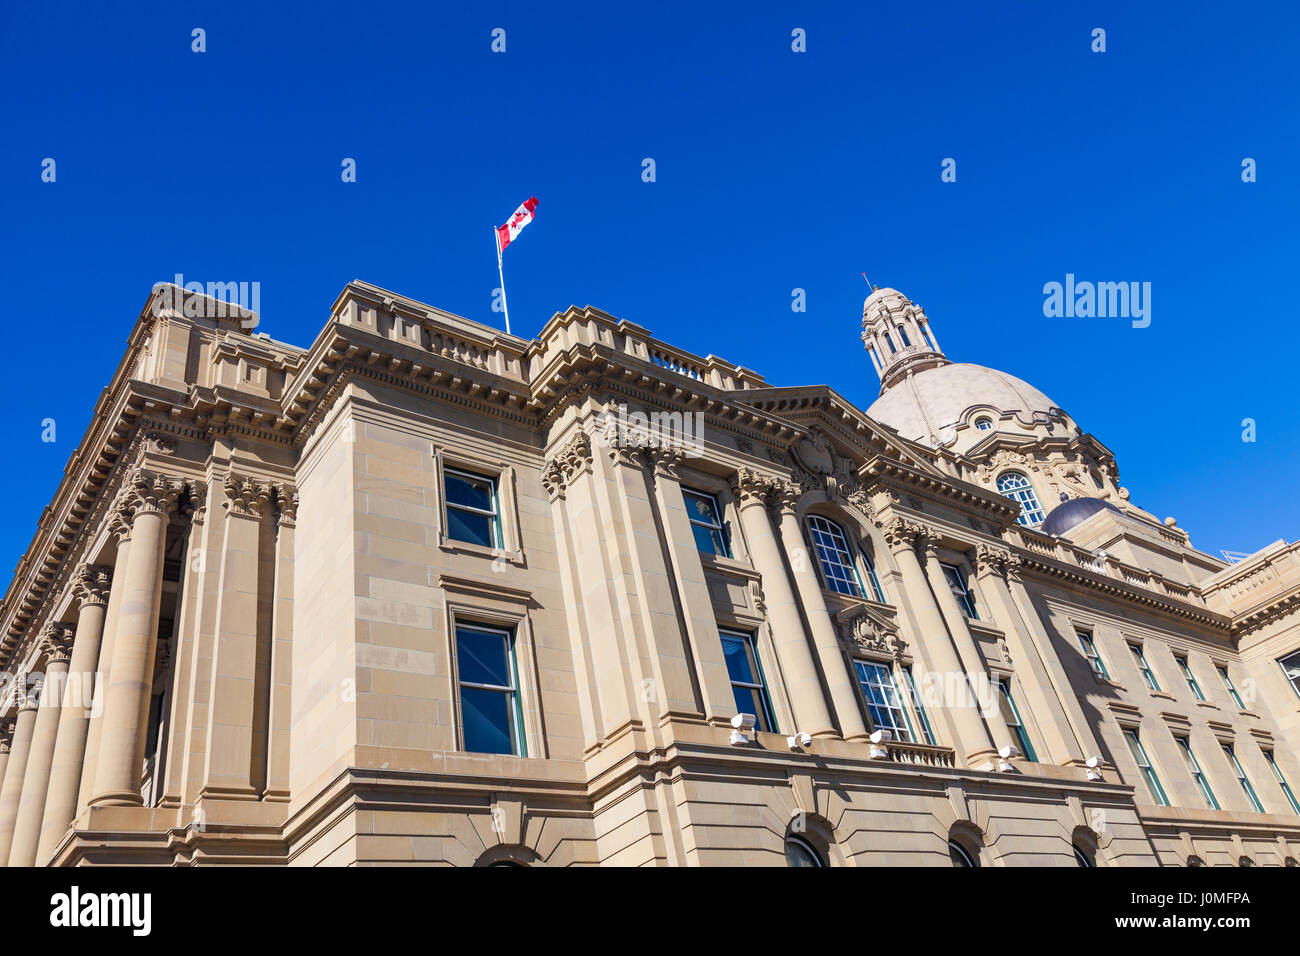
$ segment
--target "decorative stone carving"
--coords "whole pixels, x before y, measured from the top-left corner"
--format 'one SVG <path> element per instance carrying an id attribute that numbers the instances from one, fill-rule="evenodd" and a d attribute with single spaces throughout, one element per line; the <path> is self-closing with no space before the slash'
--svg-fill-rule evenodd
<path id="1" fill-rule="evenodd" d="M 251 517 L 260 517 L 266 513 L 272 497 L 272 487 L 249 478 L 231 473 L 226 477 L 224 488 L 227 499 L 225 504 L 230 513 Z"/>
<path id="2" fill-rule="evenodd" d="M 761 616 L 766 616 L 766 602 L 760 581 L 751 579 L 749 587 L 752 603 L 755 613 Z"/>
<path id="3" fill-rule="evenodd" d="M 756 504 L 766 505 L 775 482 L 770 476 L 745 468 L 740 468 L 732 479 L 731 486 L 733 495 L 741 508 Z"/>
<path id="4" fill-rule="evenodd" d="M 881 527 L 882 532 L 890 549 L 899 550 L 905 548 L 916 548 L 926 533 L 925 527 L 918 522 L 902 518 L 894 518 Z"/>
<path id="5" fill-rule="evenodd" d="M 830 439 L 820 430 L 813 429 L 807 438 L 800 441 L 791 451 L 795 480 L 806 489 L 824 488 L 828 497 L 846 500 L 859 488 L 855 463 L 848 458 L 839 454 Z"/>
<path id="6" fill-rule="evenodd" d="M 562 498 L 566 489 L 582 474 L 592 469 L 593 455 L 590 437 L 584 432 L 579 431 L 543 465 L 542 482 L 551 499 Z"/>
<path id="7" fill-rule="evenodd" d="M 150 432 L 142 438 L 140 445 L 142 452 L 163 455 L 174 455 L 176 451 L 175 441 L 170 437 L 157 432 Z"/>
<path id="8" fill-rule="evenodd" d="M 276 490 L 276 498 L 278 507 L 277 522 L 280 528 L 296 528 L 296 513 L 298 505 L 298 491 L 291 485 L 279 485 Z"/>
<path id="9" fill-rule="evenodd" d="M 843 610 L 835 617 L 841 641 L 854 649 L 880 655 L 895 660 L 906 653 L 906 645 L 892 625 L 866 607 L 857 606 Z"/>
<path id="10" fill-rule="evenodd" d="M 188 488 L 189 492 L 187 506 L 187 513 L 192 524 L 197 525 L 204 524 L 206 517 L 206 509 L 208 489 L 206 483 L 198 482 L 191 482 Z"/>
<path id="11" fill-rule="evenodd" d="M 680 464 L 686 457 L 685 452 L 682 448 L 671 446 L 661 446 L 648 449 L 648 456 L 652 464 L 654 474 L 658 477 L 667 477 L 678 481 Z"/>
<path id="12" fill-rule="evenodd" d="M 981 543 L 976 546 L 976 564 L 977 574 L 991 573 L 1000 576 L 1005 575 L 1013 553 L 1008 549 Z"/>
<path id="13" fill-rule="evenodd" d="M 50 623 L 44 627 L 41 637 L 41 648 L 47 659 L 47 664 L 67 662 L 70 658 L 75 630 L 72 625 L 63 623 Z"/>
<path id="14" fill-rule="evenodd" d="M 111 567 L 81 563 L 76 569 L 72 586 L 73 593 L 80 607 L 97 604 L 106 605 L 112 577 Z"/>
<path id="15" fill-rule="evenodd" d="M 768 496 L 769 502 L 778 512 L 782 517 L 796 514 L 798 502 L 804 490 L 793 482 L 779 480 L 772 483 Z"/>
<path id="16" fill-rule="evenodd" d="M 136 468 L 131 475 L 129 485 L 133 493 L 133 501 L 136 515 L 151 513 L 169 515 L 174 508 L 181 493 L 184 489 L 184 482 L 178 479 L 142 468 Z"/>

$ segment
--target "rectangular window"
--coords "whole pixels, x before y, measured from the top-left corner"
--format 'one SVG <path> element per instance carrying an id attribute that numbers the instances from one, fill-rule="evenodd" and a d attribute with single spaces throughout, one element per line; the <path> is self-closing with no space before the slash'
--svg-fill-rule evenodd
<path id="1" fill-rule="evenodd" d="M 862 586 L 854 562 L 853 555 L 844 532 L 838 525 L 819 515 L 809 515 L 808 526 L 819 561 L 827 589 L 838 593 L 860 598 L 864 596 Z"/>
<path id="2" fill-rule="evenodd" d="M 966 577 L 959 567 L 947 564 L 940 564 L 950 590 L 956 599 L 964 615 L 970 619 L 978 621 L 979 617 L 976 608 L 974 596 L 967 583 Z"/>
<path id="3" fill-rule="evenodd" d="M 1077 629 L 1076 634 L 1085 655 L 1096 676 L 1105 679 L 1109 679 L 1108 671 L 1096 647 L 1091 633 Z"/>
<path id="4" fill-rule="evenodd" d="M 1142 646 L 1139 644 L 1130 644 L 1130 648 L 1132 652 L 1139 671 L 1148 687 L 1152 690 L 1159 691 L 1160 689 L 1158 682 L 1150 668 L 1145 658 Z"/>
<path id="5" fill-rule="evenodd" d="M 1175 660 L 1181 671 L 1194 697 L 1198 701 L 1203 701 L 1206 699 L 1194 676 L 1190 670 L 1187 656 L 1175 656 Z"/>
<path id="6" fill-rule="evenodd" d="M 1244 770 L 1236 757 L 1234 749 L 1231 744 L 1223 744 L 1223 750 L 1231 765 L 1243 790 L 1249 799 L 1256 812 L 1265 812 Z"/>
<path id="7" fill-rule="evenodd" d="M 1294 812 L 1300 815 L 1300 806 L 1284 775 L 1276 762 L 1273 750 L 1262 750 L 1263 754 L 1271 769 L 1276 779 Z"/>
<path id="8" fill-rule="evenodd" d="M 1296 693 L 1300 696 L 1300 652 L 1296 652 L 1278 661 L 1287 679 Z"/>
<path id="9" fill-rule="evenodd" d="M 937 740 L 916 687 L 910 667 L 901 667 L 904 680 L 905 690 L 918 717 L 925 743 L 931 745 L 937 745 Z"/>
<path id="10" fill-rule="evenodd" d="M 755 729 L 764 732 L 776 732 L 776 725 L 763 673 L 755 645 L 754 634 L 720 630 L 720 639 L 738 713 L 750 713 L 756 717 Z"/>
<path id="11" fill-rule="evenodd" d="M 1164 807 L 1170 806 L 1168 799 L 1138 737 L 1138 732 L 1136 728 L 1125 728 L 1123 733 L 1133 757 L 1141 774 L 1144 778 L 1151 794 L 1157 805 Z"/>
<path id="12" fill-rule="evenodd" d="M 1228 669 L 1226 665 L 1216 665 L 1216 669 L 1220 676 L 1233 701 L 1240 710 L 1246 710 L 1245 706 L 1236 688 L 1231 679 Z"/>
<path id="13" fill-rule="evenodd" d="M 1001 679 L 999 683 L 1003 718 L 1014 740 L 1025 758 L 1033 762 L 1037 762 L 1036 754 L 1024 725 L 1013 697 L 1009 679 Z"/>
<path id="14" fill-rule="evenodd" d="M 870 555 L 863 548 L 862 556 L 867 572 L 870 585 L 873 593 L 872 596 L 878 603 L 885 603 L 885 598 Z"/>
<path id="15" fill-rule="evenodd" d="M 1221 809 L 1198 763 L 1191 749 L 1189 737 L 1174 737 L 1189 772 L 1202 794 L 1209 808 L 1216 810 Z"/>
<path id="16" fill-rule="evenodd" d="M 726 557 L 732 557 L 728 537 L 721 520 L 721 510 L 718 505 L 716 498 L 712 495 L 683 487 L 682 492 L 692 531 L 698 550 L 705 553 Z"/>
<path id="17" fill-rule="evenodd" d="M 445 468 L 444 477 L 449 538 L 490 548 L 502 548 L 496 480 L 492 478 L 467 472 Z"/>
<path id="18" fill-rule="evenodd" d="M 455 630 L 461 718 L 465 750 L 470 752 L 527 755 L 519 697 L 513 633 L 506 629 L 458 623 Z"/>
<path id="19" fill-rule="evenodd" d="M 901 698 L 896 689 L 891 668 L 888 664 L 868 661 L 855 660 L 854 665 L 868 708 L 874 729 L 891 731 L 893 739 L 911 743 L 914 739 L 911 725 Z"/>

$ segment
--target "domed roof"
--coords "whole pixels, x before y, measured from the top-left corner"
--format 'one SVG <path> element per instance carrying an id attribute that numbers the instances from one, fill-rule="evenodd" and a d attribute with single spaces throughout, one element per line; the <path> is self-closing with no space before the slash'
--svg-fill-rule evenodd
<path id="1" fill-rule="evenodd" d="M 1040 526 L 1040 530 L 1047 534 L 1058 536 L 1065 534 L 1078 525 L 1100 511 L 1108 510 L 1123 515 L 1121 510 L 1108 502 L 1101 499 L 1088 497 L 1079 497 L 1065 501 L 1052 510 Z"/>
<path id="2" fill-rule="evenodd" d="M 969 363 L 953 363 L 920 371 L 893 384 L 868 408 L 867 415 L 895 429 L 904 437 L 916 441 L 945 443 L 950 439 L 953 426 L 966 421 L 967 414 L 975 407 L 988 407 L 999 413 L 1010 413 L 1025 426 L 1059 415 L 1061 411 L 1050 398 L 1026 382 L 1000 371 Z"/>

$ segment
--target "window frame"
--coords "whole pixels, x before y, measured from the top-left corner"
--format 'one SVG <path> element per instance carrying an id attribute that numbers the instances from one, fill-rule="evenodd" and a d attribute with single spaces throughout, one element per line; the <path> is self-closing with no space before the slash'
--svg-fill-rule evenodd
<path id="1" fill-rule="evenodd" d="M 866 593 L 854 554 L 854 546 L 843 526 L 822 514 L 810 513 L 806 515 L 804 524 L 816 558 L 822 583 L 824 589 L 840 595 L 866 600 Z M 843 591 L 832 582 L 839 583 L 841 578 L 832 578 L 827 569 L 827 560 L 819 539 L 819 535 L 830 537 L 834 545 L 834 536 L 829 531 L 814 527 L 814 521 L 823 523 L 837 533 L 845 550 L 832 549 L 836 555 L 843 554 L 847 561 L 836 563 L 835 568 L 840 569 L 847 568 L 852 574 L 852 582 L 857 589 L 853 592 Z"/>
<path id="2" fill-rule="evenodd" d="M 898 731 L 904 731 L 907 736 L 901 740 L 905 743 L 914 743 L 918 742 L 905 699 L 899 690 L 892 663 L 868 658 L 856 657 L 852 659 L 854 676 L 866 706 L 868 718 L 873 730 L 889 730 L 898 741 Z M 878 703 L 874 701 L 867 686 L 887 690 L 893 702 Z M 865 681 L 861 667 L 870 668 L 872 673 L 883 673 L 888 681 L 887 685 L 877 682 Z M 875 715 L 878 709 L 890 715 L 892 721 L 888 725 L 881 723 Z M 896 710 L 903 720 L 901 726 L 892 718 Z"/>
<path id="3" fill-rule="evenodd" d="M 973 426 L 976 430 L 983 431 L 990 431 L 994 429 L 993 421 L 988 415 L 979 415 L 973 421 Z"/>
<path id="4" fill-rule="evenodd" d="M 793 834 L 788 834 L 785 838 L 784 847 L 787 864 L 789 868 L 789 847 L 793 844 L 809 856 L 813 860 L 815 868 L 826 868 L 828 865 L 818 850 L 808 840 Z"/>
<path id="5" fill-rule="evenodd" d="M 1145 657 L 1143 643 L 1130 641 L 1128 643 L 1138 667 L 1139 672 L 1149 689 L 1153 691 L 1162 692 L 1159 682 Z"/>
<path id="6" fill-rule="evenodd" d="M 1276 761 L 1275 754 L 1272 749 L 1261 748 L 1260 748 L 1277 781 L 1293 810 L 1296 814 L 1300 814 L 1300 803 L 1291 788 L 1282 770 Z"/>
<path id="7" fill-rule="evenodd" d="M 455 649 L 455 679 L 457 714 L 457 742 L 461 751 L 467 753 L 482 753 L 526 758 L 528 754 L 528 742 L 527 723 L 523 704 L 518 657 L 517 628 L 483 623 L 468 619 L 456 619 L 453 625 L 452 644 Z M 511 752 L 469 750 L 467 746 L 463 691 L 465 687 L 505 694 L 509 703 L 511 748 Z M 460 653 L 460 633 L 461 629 L 503 637 L 512 685 L 490 685 L 463 680 Z"/>
<path id="8" fill-rule="evenodd" d="M 1300 649 L 1276 660 L 1283 671 L 1284 678 L 1296 694 L 1300 698 Z M 1288 661 L 1295 661 L 1288 669 Z"/>
<path id="9" fill-rule="evenodd" d="M 902 673 L 908 696 L 917 715 L 927 745 L 938 746 L 938 739 L 934 731 L 916 688 L 914 676 L 910 664 L 899 663 L 897 668 Z"/>
<path id="10" fill-rule="evenodd" d="M 1266 812 L 1260 800 L 1236 754 L 1234 744 L 1220 741 L 1221 747 L 1241 786 L 1253 805 L 1255 812 L 1262 813 Z"/>
<path id="11" fill-rule="evenodd" d="M 1004 497 L 1021 504 L 1021 511 L 1015 520 L 1019 525 L 1032 528 L 1041 525 L 1046 517 L 1046 512 L 1039 500 L 1032 482 L 1024 473 L 1014 470 L 1009 470 L 999 474 L 994 484 L 998 493 Z M 1003 488 L 1003 482 L 1009 479 L 1019 479 L 1021 483 L 1012 488 Z"/>
<path id="12" fill-rule="evenodd" d="M 960 609 L 968 620 L 980 621 L 974 593 L 969 577 L 962 565 L 940 561 L 940 567 L 950 592 L 956 600 Z"/>
<path id="13" fill-rule="evenodd" d="M 1203 702 L 1208 700 L 1190 668 L 1189 654 L 1180 655 L 1174 653 L 1174 659 L 1189 687 L 1196 701 Z"/>
<path id="14" fill-rule="evenodd" d="M 1149 791 L 1158 806 L 1165 807 L 1172 806 L 1161 783 L 1158 775 L 1141 741 L 1138 727 L 1121 727 L 1122 732 L 1139 772 L 1145 781 Z"/>
<path id="15" fill-rule="evenodd" d="M 1092 631 L 1076 627 L 1075 632 L 1084 654 L 1095 677 L 1110 681 L 1110 677 L 1108 669 L 1096 645 L 1095 636 Z"/>
<path id="16" fill-rule="evenodd" d="M 1219 674 L 1226 689 L 1239 710 L 1245 711 L 1246 707 L 1236 688 L 1232 680 L 1226 664 L 1220 664 L 1216 663 L 1214 667 Z"/>
<path id="17" fill-rule="evenodd" d="M 725 640 L 739 640 L 747 649 L 746 662 L 751 668 L 757 684 L 735 681 L 728 670 L 727 677 L 732 691 L 733 703 L 739 706 L 735 699 L 735 689 L 738 685 L 752 691 L 757 691 L 765 713 L 754 715 L 756 719 L 755 731 L 762 732 L 779 733 L 773 704 L 757 644 L 757 634 L 752 631 L 720 626 L 718 630 L 723 652 L 724 666 L 726 658 Z M 749 710 L 738 710 L 737 713 L 747 713 Z"/>
<path id="18" fill-rule="evenodd" d="M 501 477 L 499 473 L 495 475 L 484 474 L 457 466 L 444 464 L 442 468 L 442 493 L 446 525 L 446 537 L 449 542 L 497 551 L 505 551 L 505 538 L 502 517 L 501 490 Z M 485 482 L 489 484 L 492 509 L 488 510 L 453 502 L 448 492 L 448 476 Z M 457 538 L 452 535 L 450 514 L 452 510 L 488 517 L 493 539 L 493 544 L 485 545 L 478 542 Z"/>
<path id="19" fill-rule="evenodd" d="M 726 558 L 734 558 L 730 533 L 724 518 L 725 513 L 716 495 L 693 487 L 680 485 L 684 505 L 694 540 L 695 528 L 706 528 L 711 532 L 715 532 L 722 547 L 721 551 L 706 552 L 698 548 L 698 539 L 695 539 L 697 548 L 700 552 Z M 690 496 L 707 500 L 712 506 L 715 523 L 711 524 L 695 517 L 690 506 L 691 502 Z"/>
<path id="20" fill-rule="evenodd" d="M 1179 736 L 1175 735 L 1174 739 L 1176 744 L 1180 749 L 1189 773 L 1206 801 L 1209 808 L 1215 810 L 1222 809 L 1215 796 L 1207 778 L 1192 749 L 1189 735 Z"/>
<path id="21" fill-rule="evenodd" d="M 1026 726 L 1015 701 L 1011 686 L 1011 676 L 998 678 L 999 689 L 1009 708 L 1010 716 L 1014 719 L 1014 723 L 1007 719 L 1006 724 L 1013 738 L 1020 748 L 1025 759 L 1035 763 L 1039 762 Z"/>
<path id="22" fill-rule="evenodd" d="M 953 837 L 949 837 L 948 841 L 948 845 L 950 860 L 953 864 L 954 868 L 979 868 L 978 857 L 972 855 L 970 852 L 960 841 Z M 961 857 L 964 862 L 960 865 L 953 859 L 954 852 Z"/>

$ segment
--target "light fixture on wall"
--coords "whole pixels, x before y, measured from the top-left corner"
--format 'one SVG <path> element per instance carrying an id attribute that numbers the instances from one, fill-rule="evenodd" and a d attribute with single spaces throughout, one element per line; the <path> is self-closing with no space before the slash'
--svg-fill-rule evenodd
<path id="1" fill-rule="evenodd" d="M 1090 781 L 1099 781 L 1103 779 L 1102 770 L 1104 766 L 1104 761 L 1099 755 L 1095 755 L 1087 759 L 1086 763 L 1087 769 L 1087 779 Z"/>
<path id="2" fill-rule="evenodd" d="M 792 736 L 787 737 L 787 743 L 791 751 L 798 752 L 808 749 L 812 743 L 812 736 L 805 732 L 799 732 Z"/>
<path id="3" fill-rule="evenodd" d="M 889 751 L 886 745 L 893 739 L 891 731 L 882 729 L 874 732 L 869 736 L 870 746 L 870 750 L 869 755 L 870 759 L 889 759 Z"/>
<path id="4" fill-rule="evenodd" d="M 996 767 L 997 772 L 1009 772 L 1014 770 L 1014 766 L 1010 763 L 1010 760 L 1021 755 L 1021 752 L 1018 747 L 1012 744 L 1009 744 L 998 749 L 998 761 Z"/>
<path id="5" fill-rule="evenodd" d="M 752 733 L 756 724 L 756 716 L 748 713 L 739 713 L 732 717 L 730 722 L 733 729 L 730 735 L 730 744 L 735 745 L 746 745 L 753 742 Z"/>

